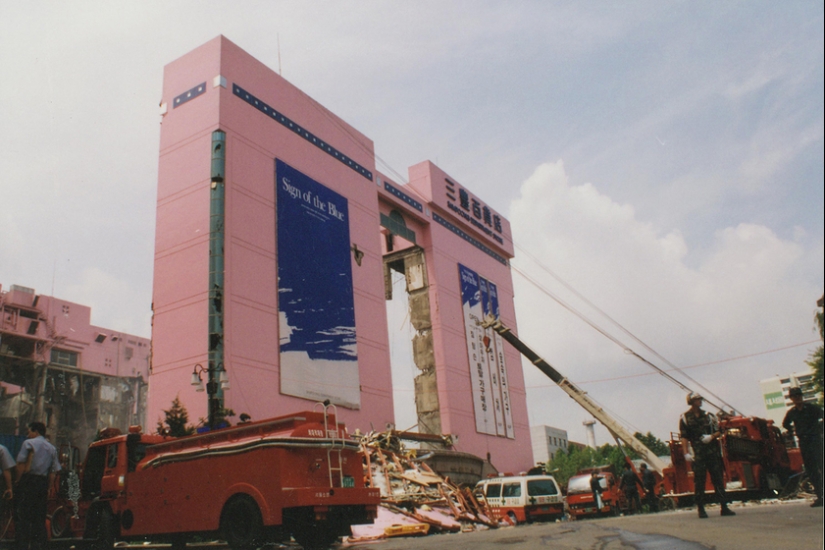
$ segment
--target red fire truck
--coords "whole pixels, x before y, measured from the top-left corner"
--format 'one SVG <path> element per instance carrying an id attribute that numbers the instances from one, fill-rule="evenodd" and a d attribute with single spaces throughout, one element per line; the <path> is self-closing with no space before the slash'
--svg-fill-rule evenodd
<path id="1" fill-rule="evenodd" d="M 779 428 L 773 425 L 773 421 L 756 417 L 728 416 L 720 419 L 720 429 L 723 435 L 720 440 L 724 463 L 724 475 L 728 494 L 736 499 L 743 499 L 775 496 L 788 491 L 788 482 L 793 483 L 793 475 L 802 471 L 801 458 L 798 449 L 788 449 Z M 671 465 L 664 470 L 664 494 L 676 501 L 676 505 L 692 502 L 694 488 L 692 467 L 685 459 L 685 452 L 678 434 L 672 433 L 670 443 Z M 712 493 L 713 489 L 708 476 L 705 492 Z"/>
<path id="2" fill-rule="evenodd" d="M 309 411 L 178 438 L 142 433 L 137 426 L 128 433 L 102 439 L 90 445 L 82 471 L 78 497 L 63 508 L 77 510 L 66 531 L 70 538 L 87 540 L 95 549 L 110 550 L 115 540 L 135 540 L 172 543 L 173 548 L 183 548 L 192 537 L 224 539 L 234 549 L 254 548 L 268 542 L 288 541 L 292 537 L 306 549 L 328 548 L 339 536 L 347 535 L 351 524 L 369 523 L 375 518 L 380 500 L 379 489 L 365 487 L 359 444 L 349 438 L 345 428 L 325 406 L 323 412 Z"/>
<path id="3" fill-rule="evenodd" d="M 601 515 L 618 515 L 621 511 L 621 504 L 622 496 L 612 466 L 602 466 L 602 467 L 582 469 L 568 480 L 566 501 L 571 519 L 581 519 L 587 517 L 595 517 Z M 594 471 L 599 475 L 602 491 L 601 496 L 603 507 L 598 510 L 590 485 L 591 476 Z"/>
<path id="4" fill-rule="evenodd" d="M 781 431 L 769 420 L 755 417 L 727 416 L 720 420 L 720 428 L 723 433 L 721 442 L 725 465 L 725 480 L 730 495 L 735 499 L 773 496 L 789 492 L 796 476 L 803 469 L 798 449 L 787 450 Z M 599 406 L 584 392 L 568 380 L 525 344 L 497 318 L 489 317 L 481 325 L 495 331 L 511 344 L 608 429 L 618 441 L 619 439 L 641 456 L 654 472 L 662 476 L 662 480 L 657 482 L 656 493 L 667 498 L 660 503 L 664 506 L 692 504 L 694 488 L 692 466 L 686 463 L 681 442 L 676 434 L 672 434 L 670 443 L 671 465 L 667 465 Z M 708 479 L 706 488 L 712 492 L 712 486 Z"/>

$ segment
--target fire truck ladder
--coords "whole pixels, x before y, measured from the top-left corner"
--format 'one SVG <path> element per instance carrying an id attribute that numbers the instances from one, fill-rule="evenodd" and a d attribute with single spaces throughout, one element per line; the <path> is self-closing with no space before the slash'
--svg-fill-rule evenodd
<path id="1" fill-rule="evenodd" d="M 345 445 L 345 439 L 339 435 L 338 424 L 337 407 L 327 401 L 316 404 L 315 409 L 320 405 L 323 409 L 324 417 L 324 428 L 325 436 L 331 441 L 327 449 L 327 459 L 330 487 L 335 487 L 333 475 L 337 475 L 338 479 L 338 487 L 344 487 L 343 462 L 342 451 Z M 331 408 L 335 419 L 335 424 L 330 428 L 329 412 Z"/>
<path id="2" fill-rule="evenodd" d="M 610 431 L 613 436 L 618 438 L 640 455 L 655 470 L 661 475 L 666 466 L 663 461 L 651 451 L 623 426 L 608 414 L 591 398 L 582 390 L 566 378 L 524 343 L 507 327 L 497 317 L 490 315 L 481 323 L 484 328 L 492 328 L 547 376 L 556 383 L 559 387 Z"/>

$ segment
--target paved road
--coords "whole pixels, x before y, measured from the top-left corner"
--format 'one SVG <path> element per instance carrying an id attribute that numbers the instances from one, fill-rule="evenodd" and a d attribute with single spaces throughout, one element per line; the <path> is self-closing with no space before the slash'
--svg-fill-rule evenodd
<path id="1" fill-rule="evenodd" d="M 523 525 L 480 532 L 396 539 L 369 544 L 351 545 L 350 549 L 375 550 L 498 550 L 567 549 L 610 550 L 700 550 L 708 549 L 731 550 L 777 550 L 782 549 L 807 550 L 823 550 L 823 508 L 810 508 L 807 501 L 783 502 L 733 505 L 736 517 L 719 517 L 719 507 L 708 507 L 709 519 L 699 520 L 694 509 L 646 515 L 546 524 Z"/>

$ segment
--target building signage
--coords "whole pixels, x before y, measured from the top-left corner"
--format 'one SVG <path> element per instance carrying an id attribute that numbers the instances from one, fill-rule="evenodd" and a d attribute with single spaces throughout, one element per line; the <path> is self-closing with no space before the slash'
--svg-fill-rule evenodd
<path id="1" fill-rule="evenodd" d="M 469 194 L 466 190 L 446 179 L 445 193 L 447 198 L 447 208 L 459 217 L 501 245 L 505 244 L 502 237 L 503 230 L 501 217 L 493 212 L 488 206 Z"/>
<path id="2" fill-rule="evenodd" d="M 458 264 L 463 314 L 464 318 L 476 425 L 476 429 L 479 433 L 514 438 L 509 392 L 502 340 L 490 329 L 485 329 L 480 325 L 486 314 L 498 313 L 498 299 L 496 286 L 480 276 L 473 270 Z"/>
<path id="3" fill-rule="evenodd" d="M 334 403 L 352 408 L 360 408 L 360 387 L 357 357 L 348 210 L 347 199 L 281 161 L 276 159 L 277 242 L 281 393 L 318 401 L 329 399 Z"/>
<path id="4" fill-rule="evenodd" d="M 785 400 L 783 393 L 780 391 L 776 392 L 764 394 L 765 404 L 768 410 L 786 407 Z"/>

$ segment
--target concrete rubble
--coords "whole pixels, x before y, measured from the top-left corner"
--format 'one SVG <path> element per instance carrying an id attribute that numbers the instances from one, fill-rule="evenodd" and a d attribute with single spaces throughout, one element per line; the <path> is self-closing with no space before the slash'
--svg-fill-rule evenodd
<path id="1" fill-rule="evenodd" d="M 403 443 L 390 432 L 377 433 L 373 432 L 362 437 L 361 444 L 365 459 L 364 468 L 365 477 L 371 485 L 380 489 L 382 500 L 375 523 L 352 526 L 352 535 L 344 542 L 353 544 L 401 536 L 422 536 L 427 534 L 464 532 L 497 528 L 501 525 L 510 525 L 496 518 L 486 501 L 475 496 L 471 488 L 458 486 L 432 470 L 418 454 L 426 455 L 426 451 L 406 448 Z"/>

